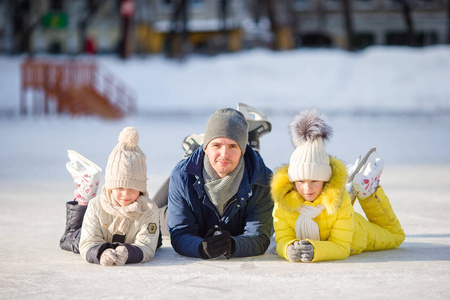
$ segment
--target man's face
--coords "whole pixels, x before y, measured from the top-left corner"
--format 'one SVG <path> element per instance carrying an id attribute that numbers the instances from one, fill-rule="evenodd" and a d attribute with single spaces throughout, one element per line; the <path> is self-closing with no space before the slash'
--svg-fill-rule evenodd
<path id="1" fill-rule="evenodd" d="M 212 140 L 206 147 L 205 152 L 209 159 L 210 164 L 216 172 L 220 178 L 223 178 L 231 172 L 236 168 L 242 155 L 242 151 L 236 141 L 228 138 L 217 138 Z"/>

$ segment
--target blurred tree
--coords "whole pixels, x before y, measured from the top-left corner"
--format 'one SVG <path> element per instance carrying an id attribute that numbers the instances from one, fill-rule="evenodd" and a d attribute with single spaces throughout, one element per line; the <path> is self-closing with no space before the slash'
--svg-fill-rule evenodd
<path id="1" fill-rule="evenodd" d="M 290 0 L 253 0 L 256 2 L 253 6 L 253 18 L 255 23 L 259 23 L 261 18 L 262 12 L 265 11 L 270 22 L 270 28 L 274 36 L 274 41 L 273 48 L 279 50 L 283 50 L 292 49 L 294 46 L 294 38 L 293 29 L 295 25 L 294 8 L 293 9 L 294 2 Z"/>
<path id="2" fill-rule="evenodd" d="M 227 21 L 229 10 L 228 0 L 219 0 L 219 19 L 221 23 L 221 29 L 224 34 L 226 34 L 227 28 Z"/>
<path id="3" fill-rule="evenodd" d="M 218 16 L 220 24 L 220 30 L 222 33 L 222 41 L 223 47 L 225 50 L 226 46 L 226 41 L 228 40 L 229 36 L 228 26 L 227 22 L 229 15 L 229 1 L 227 0 L 219 0 L 218 7 Z"/>
<path id="4" fill-rule="evenodd" d="M 131 32 L 133 16 L 134 16 L 136 9 L 136 4 L 134 0 L 121 0 L 120 5 L 120 13 L 122 20 L 122 30 L 119 53 L 121 58 L 126 59 L 131 55 L 132 51 L 132 34 Z"/>
<path id="5" fill-rule="evenodd" d="M 42 1 L 34 1 L 33 4 L 37 9 L 33 11 L 38 14 L 32 14 L 31 10 L 32 0 L 7 0 L 7 10 L 11 13 L 13 22 L 13 33 L 14 37 L 13 46 L 13 52 L 18 53 L 27 53 L 31 58 L 33 55 L 33 51 L 31 43 L 31 39 L 33 31 L 37 28 L 44 13 L 42 6 Z"/>
<path id="6" fill-rule="evenodd" d="M 450 44 L 450 0 L 447 0 L 447 40 L 447 44 Z"/>
<path id="7" fill-rule="evenodd" d="M 407 29 L 407 44 L 410 46 L 415 46 L 416 43 L 415 38 L 414 27 L 413 20 L 411 14 L 412 7 L 410 1 L 408 0 L 397 0 L 401 7 L 403 17 L 405 21 Z"/>
<path id="8" fill-rule="evenodd" d="M 85 0 L 85 4 L 86 12 L 83 17 L 81 17 L 78 23 L 79 37 L 79 52 L 80 54 L 84 52 L 86 47 L 85 47 L 87 40 L 87 30 L 90 23 L 93 19 L 99 10 L 100 7 L 103 1 L 99 0 Z"/>
<path id="9" fill-rule="evenodd" d="M 342 0 L 342 9 L 344 17 L 344 22 L 345 30 L 347 38 L 347 50 L 352 51 L 356 50 L 355 49 L 355 43 L 353 22 L 352 11 L 352 0 Z"/>
<path id="10" fill-rule="evenodd" d="M 167 49 L 169 57 L 175 57 L 183 55 L 183 49 L 188 37 L 188 12 L 187 14 L 188 5 L 187 0 L 173 0 L 169 2 L 171 2 L 172 8 L 170 29 L 167 40 L 168 44 L 168 49 Z"/>

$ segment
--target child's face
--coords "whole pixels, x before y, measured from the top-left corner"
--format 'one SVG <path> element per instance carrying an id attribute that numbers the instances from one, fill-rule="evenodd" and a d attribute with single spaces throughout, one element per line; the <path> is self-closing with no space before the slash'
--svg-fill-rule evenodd
<path id="1" fill-rule="evenodd" d="M 136 201 L 140 194 L 141 193 L 137 190 L 132 189 L 128 188 L 114 188 L 116 189 L 112 189 L 112 195 L 114 198 L 122 207 L 127 206 Z"/>
<path id="2" fill-rule="evenodd" d="M 322 191 L 325 182 L 323 181 L 309 180 L 298 180 L 300 181 L 295 181 L 295 187 L 297 191 L 302 197 L 304 200 L 312 202 L 313 201 L 319 196 Z"/>

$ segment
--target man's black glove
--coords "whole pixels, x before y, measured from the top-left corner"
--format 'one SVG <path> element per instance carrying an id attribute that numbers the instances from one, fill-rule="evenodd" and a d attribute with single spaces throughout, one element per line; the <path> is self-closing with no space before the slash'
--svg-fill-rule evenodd
<path id="1" fill-rule="evenodd" d="M 227 231 L 222 229 L 216 225 L 216 226 L 209 230 L 206 235 L 199 247 L 199 252 L 201 257 L 205 259 L 211 259 L 219 257 L 224 254 L 228 259 L 234 252 L 234 241 L 231 237 L 231 234 Z"/>

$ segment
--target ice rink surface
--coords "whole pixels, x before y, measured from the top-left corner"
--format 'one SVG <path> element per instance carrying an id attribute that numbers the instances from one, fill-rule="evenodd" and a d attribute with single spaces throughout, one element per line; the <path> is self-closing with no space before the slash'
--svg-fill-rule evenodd
<path id="1" fill-rule="evenodd" d="M 0 270 L 1 299 L 296 299 L 449 299 L 450 261 L 450 169 L 448 147 L 438 147 L 448 142 L 449 122 L 441 119 L 422 123 L 421 118 L 406 119 L 402 123 L 396 118 L 384 118 L 380 131 L 372 130 L 371 139 L 343 138 L 347 136 L 357 137 L 360 130 L 367 132 L 373 122 L 366 119 L 355 126 L 354 119 L 329 118 L 336 134 L 329 146 L 329 152 L 350 161 L 359 153 L 373 145 L 377 146 L 386 163 L 381 182 L 406 233 L 406 240 L 398 249 L 355 255 L 341 261 L 313 263 L 290 263 L 274 255 L 269 254 L 258 257 L 206 260 L 183 257 L 175 253 L 167 238 L 151 262 L 121 267 L 104 267 L 84 262 L 79 255 L 59 249 L 59 240 L 65 225 L 65 202 L 71 200 L 73 188 L 71 179 L 64 167 L 67 160 L 66 149 L 71 148 L 80 151 L 103 167 L 122 127 L 133 124 L 141 131 L 140 145 L 147 154 L 150 196 L 155 192 L 182 154 L 180 142 L 185 132 L 200 132 L 207 115 L 193 121 L 189 118 L 179 121 L 141 117 L 117 123 L 107 123 L 90 119 L 46 118 L 0 120 L 2 142 L 0 180 L 0 198 L 2 214 L 0 225 Z M 292 149 L 286 130 L 286 117 L 274 117 L 274 130 L 261 140 L 263 155 L 269 167 L 274 168 L 287 161 Z M 421 133 L 427 126 L 439 128 L 429 136 Z M 155 132 L 154 128 L 164 128 L 164 133 Z M 427 141 L 427 145 L 418 143 L 413 147 L 417 140 Z M 434 160 L 439 157 L 444 163 L 438 164 Z M 354 208 L 361 213 L 357 203 Z M 417 163 L 407 163 L 408 159 Z"/>
<path id="2" fill-rule="evenodd" d="M 234 299 L 446 299 L 450 299 L 450 84 L 450 49 L 447 45 L 422 48 L 392 47 L 373 47 L 353 53 L 332 49 L 284 51 L 253 50 L 213 57 L 190 57 L 183 62 L 171 61 L 159 56 L 137 57 L 124 62 L 116 57 L 97 57 L 100 62 L 135 90 L 139 115 L 117 122 L 107 122 L 92 118 L 60 116 L 18 116 L 20 89 L 20 56 L 0 56 L 0 299 Z M 182 156 L 181 142 L 189 133 L 202 133 L 210 113 L 221 107 L 235 107 L 240 101 L 266 111 L 273 126 L 272 132 L 261 139 L 261 153 L 267 165 L 274 169 L 287 162 L 293 150 L 288 131 L 288 124 L 301 109 L 314 107 L 326 114 L 335 134 L 326 147 L 328 153 L 350 163 L 375 145 L 385 164 L 381 182 L 406 233 L 406 240 L 398 249 L 356 255 L 340 261 L 313 263 L 290 263 L 275 255 L 241 258 L 206 260 L 183 257 L 175 253 L 167 239 L 151 262 L 120 267 L 104 267 L 84 262 L 80 256 L 60 249 L 59 240 L 65 227 L 65 202 L 72 199 L 74 186 L 65 166 L 68 149 L 76 150 L 103 167 L 123 126 L 135 126 L 140 134 L 139 144 L 147 156 L 149 195 L 153 195 Z M 357 203 L 354 208 L 361 213 Z"/>

